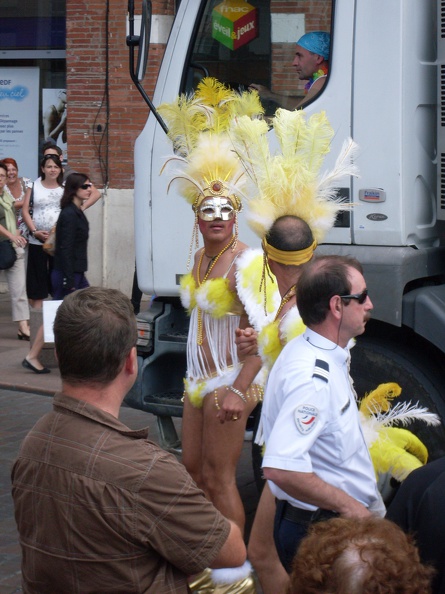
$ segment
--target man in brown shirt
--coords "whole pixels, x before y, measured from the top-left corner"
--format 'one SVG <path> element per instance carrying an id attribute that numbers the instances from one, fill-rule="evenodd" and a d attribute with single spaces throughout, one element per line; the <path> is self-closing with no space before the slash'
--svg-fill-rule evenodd
<path id="1" fill-rule="evenodd" d="M 119 409 L 123 399 L 137 377 L 136 324 L 130 300 L 117 290 L 90 287 L 67 296 L 58 310 L 54 326 L 55 344 L 62 380 L 62 393 L 55 395 L 54 410 L 40 419 L 24 440 L 12 473 L 14 505 L 22 550 L 23 592 L 28 593 L 86 594 L 96 592 L 172 594 L 187 592 L 187 576 L 207 568 L 239 566 L 245 561 L 246 551 L 239 528 L 221 515 L 205 497 L 175 458 L 147 440 L 147 430 L 132 431 L 118 420 Z"/>

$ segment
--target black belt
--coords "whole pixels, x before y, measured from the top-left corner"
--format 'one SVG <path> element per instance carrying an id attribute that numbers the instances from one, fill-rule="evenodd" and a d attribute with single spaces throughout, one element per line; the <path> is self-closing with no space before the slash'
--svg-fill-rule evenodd
<path id="1" fill-rule="evenodd" d="M 320 508 L 316 510 L 306 510 L 292 506 L 289 502 L 286 502 L 284 506 L 283 518 L 291 522 L 307 524 L 314 523 L 327 520 L 335 517 L 339 517 L 338 513 L 333 511 Z"/>

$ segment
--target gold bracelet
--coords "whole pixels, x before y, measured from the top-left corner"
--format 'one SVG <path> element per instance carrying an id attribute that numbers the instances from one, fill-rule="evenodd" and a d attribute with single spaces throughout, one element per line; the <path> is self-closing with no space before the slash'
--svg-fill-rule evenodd
<path id="1" fill-rule="evenodd" d="M 237 389 L 232 386 L 231 386 L 226 389 L 230 391 L 231 391 L 237 395 L 241 398 L 243 402 L 247 404 L 247 400 L 245 396 L 241 391 Z"/>

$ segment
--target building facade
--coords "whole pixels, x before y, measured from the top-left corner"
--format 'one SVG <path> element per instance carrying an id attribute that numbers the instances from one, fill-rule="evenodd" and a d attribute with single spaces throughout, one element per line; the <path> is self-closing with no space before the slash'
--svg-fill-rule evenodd
<path id="1" fill-rule="evenodd" d="M 126 39 L 128 32 L 127 3 L 120 0 L 4 0 L 0 29 L 0 81 L 11 82 L 11 90 L 19 86 L 28 90 L 32 99 L 29 110 L 3 93 L 0 83 L 0 119 L 4 120 L 4 129 L 0 128 L 0 157 L 14 157 L 19 164 L 19 174 L 34 179 L 39 175 L 38 165 L 44 140 L 50 135 L 63 148 L 67 162 L 72 169 L 86 173 L 104 193 L 104 199 L 87 212 L 90 223 L 89 264 L 88 277 L 91 283 L 118 288 L 129 294 L 134 269 L 133 224 L 133 144 L 148 118 L 148 108 L 131 81 L 129 73 L 129 55 Z M 151 37 L 150 59 L 144 82 L 147 93 L 151 97 L 175 10 L 175 0 L 155 0 L 152 4 L 153 13 Z M 50 128 L 67 115 L 62 133 Z M 136 13 L 141 12 L 140 2 L 135 2 Z"/>

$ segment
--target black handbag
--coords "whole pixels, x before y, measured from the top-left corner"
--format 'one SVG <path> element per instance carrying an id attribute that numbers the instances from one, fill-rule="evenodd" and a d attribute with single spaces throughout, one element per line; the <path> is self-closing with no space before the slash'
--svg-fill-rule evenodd
<path id="1" fill-rule="evenodd" d="M 9 240 L 0 241 L 0 270 L 5 270 L 11 268 L 14 264 L 17 258 L 16 251 Z"/>

